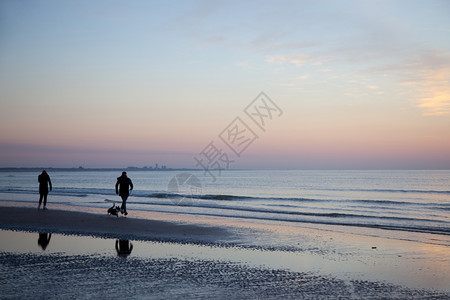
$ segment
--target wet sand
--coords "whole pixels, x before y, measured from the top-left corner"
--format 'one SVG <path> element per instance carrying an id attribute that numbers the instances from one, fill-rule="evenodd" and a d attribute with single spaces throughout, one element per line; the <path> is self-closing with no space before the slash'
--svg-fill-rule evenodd
<path id="1" fill-rule="evenodd" d="M 183 299 L 187 298 L 206 299 L 326 299 L 445 299 L 449 296 L 442 293 L 411 289 L 384 283 L 355 280 L 344 281 L 330 277 L 319 276 L 309 273 L 300 273 L 262 268 L 254 268 L 243 265 L 216 260 L 211 261 L 179 259 L 119 259 L 111 257 L 71 256 L 52 255 L 48 256 L 24 254 L 18 255 L 2 253 L 0 257 L 0 264 L 3 276 L 1 280 L 3 298 L 37 299 L 83 299 L 87 298 L 106 299 L 110 298 L 145 299 Z"/>
<path id="2" fill-rule="evenodd" d="M 12 207 L 1 207 L 2 213 L 0 216 L 0 228 L 17 230 L 71 234 L 89 235 L 101 237 L 121 238 L 135 240 L 154 240 L 181 241 L 206 243 L 225 238 L 230 235 L 225 228 L 206 226 L 190 224 L 183 224 L 158 220 L 139 219 L 131 216 L 127 217 L 122 216 L 118 217 L 104 214 L 57 210 L 38 210 L 34 208 Z"/>
<path id="3" fill-rule="evenodd" d="M 243 223 L 238 220 L 230 221 L 215 218 L 204 219 L 141 213 L 140 218 L 133 216 L 115 218 L 102 213 L 84 213 L 60 210 L 39 211 L 34 208 L 2 207 L 3 212 L 0 216 L 0 237 L 3 244 L 0 248 L 1 298 L 10 299 L 44 298 L 51 299 L 115 298 L 120 297 L 147 299 L 215 298 L 222 299 L 262 298 L 267 299 L 448 299 L 450 295 L 448 283 L 448 246 L 433 245 L 307 228 L 272 224 Z M 131 240 L 135 247 L 127 258 L 119 257 L 114 247 L 115 239 Z M 37 246 L 38 232 L 54 233 L 45 251 Z"/>

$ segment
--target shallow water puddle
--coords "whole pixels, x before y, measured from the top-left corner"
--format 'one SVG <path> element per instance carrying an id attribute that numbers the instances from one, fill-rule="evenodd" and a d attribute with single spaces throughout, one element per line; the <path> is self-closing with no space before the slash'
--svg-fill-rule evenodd
<path id="1" fill-rule="evenodd" d="M 220 261 L 266 269 L 281 270 L 330 276 L 347 280 L 358 280 L 385 281 L 405 285 L 416 288 L 434 288 L 448 290 L 446 275 L 439 271 L 439 266 L 422 266 L 419 259 L 410 258 L 406 259 L 392 253 L 379 254 L 374 248 L 374 256 L 364 256 L 320 255 L 305 251 L 301 252 L 272 250 L 250 249 L 238 247 L 225 247 L 159 242 L 118 240 L 97 238 L 84 236 L 70 236 L 58 234 L 22 232 L 4 230 L 0 230 L 0 252 L 6 252 L 19 254 L 24 253 L 39 255 L 49 255 L 54 254 L 66 256 L 82 255 L 108 257 L 118 257 L 132 259 L 168 259 Z"/>

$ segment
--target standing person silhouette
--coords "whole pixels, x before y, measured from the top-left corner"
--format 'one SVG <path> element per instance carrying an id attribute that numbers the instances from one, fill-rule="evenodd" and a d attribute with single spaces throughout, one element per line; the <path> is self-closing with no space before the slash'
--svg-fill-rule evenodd
<path id="1" fill-rule="evenodd" d="M 129 195 L 131 190 L 133 190 L 133 184 L 130 178 L 127 177 L 127 173 L 123 171 L 121 176 L 117 178 L 117 183 L 116 181 L 115 188 L 116 194 L 120 195 L 122 200 L 121 213 L 126 215 L 128 214 L 126 208 L 126 201 Z"/>
<path id="2" fill-rule="evenodd" d="M 39 187 L 39 191 L 40 195 L 38 209 L 40 209 L 42 201 L 43 200 L 44 200 L 43 209 L 46 210 L 47 197 L 50 189 L 51 192 L 52 188 L 52 184 L 49 176 L 46 171 L 47 170 L 43 170 L 41 174 L 38 177 Z"/>

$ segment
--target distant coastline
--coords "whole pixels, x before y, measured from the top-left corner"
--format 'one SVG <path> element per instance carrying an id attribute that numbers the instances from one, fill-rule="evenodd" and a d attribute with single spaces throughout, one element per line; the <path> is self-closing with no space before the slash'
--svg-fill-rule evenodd
<path id="1" fill-rule="evenodd" d="M 0 168 L 0 172 L 39 172 L 45 170 L 52 172 L 77 172 L 84 171 L 82 172 L 89 171 L 155 171 L 159 172 L 170 171 L 198 171 L 203 169 L 176 168 L 162 168 L 140 167 L 130 167 L 120 168 L 116 167 L 112 168 L 94 168 L 74 167 L 70 168 L 48 167 L 4 167 Z"/>
<path id="2" fill-rule="evenodd" d="M 138 167 L 130 166 L 125 168 L 115 167 L 108 168 L 76 167 L 5 167 L 0 167 L 0 172 L 41 172 L 43 169 L 51 172 L 63 172 L 108 171 L 145 171 L 154 172 L 177 171 L 191 172 L 192 171 L 206 171 L 201 168 L 168 168 Z M 284 168 L 276 169 L 270 169 L 232 168 L 226 169 L 226 171 L 237 171 L 260 170 L 294 171 L 302 170 L 305 171 L 450 171 L 450 168 L 442 167 L 444 168 L 395 168 L 391 169 L 387 168 L 341 168 L 343 169 L 335 168 L 298 168 L 288 169 Z"/>

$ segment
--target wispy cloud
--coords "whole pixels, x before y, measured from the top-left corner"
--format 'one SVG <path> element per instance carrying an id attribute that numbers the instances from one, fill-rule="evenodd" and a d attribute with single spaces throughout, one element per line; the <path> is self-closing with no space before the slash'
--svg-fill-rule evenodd
<path id="1" fill-rule="evenodd" d="M 423 54 L 411 60 L 405 66 L 406 70 L 404 84 L 414 91 L 416 95 L 414 100 L 417 104 L 416 105 L 424 110 L 423 114 L 427 116 L 437 116 L 450 114 L 450 53 L 439 50 L 434 50 Z"/>
<path id="2" fill-rule="evenodd" d="M 309 78 L 311 76 L 309 74 L 305 74 L 305 75 L 298 76 L 297 79 L 304 80 Z"/>
<path id="3" fill-rule="evenodd" d="M 313 61 L 312 60 L 311 56 L 306 54 L 293 54 L 289 55 L 274 55 L 276 56 L 268 55 L 266 57 L 266 62 L 271 63 L 280 64 L 289 63 L 294 65 L 298 67 L 304 65 L 309 64 Z"/>
<path id="4" fill-rule="evenodd" d="M 420 53 L 416 53 L 416 55 L 410 56 L 391 64 L 375 68 L 368 69 L 367 71 L 379 74 L 390 74 L 392 78 L 396 78 L 396 84 L 403 88 L 397 93 L 403 97 L 409 97 L 412 105 L 423 110 L 423 115 L 428 116 L 438 116 L 450 114 L 450 52 L 437 49 L 431 50 L 424 50 Z M 373 85 L 368 85 L 367 88 L 376 90 Z"/>
<path id="5" fill-rule="evenodd" d="M 437 116 L 450 114 L 450 68 L 446 69 L 432 72 L 424 76 L 424 81 L 421 85 L 421 95 L 419 99 L 420 103 L 417 106 L 424 109 L 424 115 L 431 116 Z"/>
<path id="6" fill-rule="evenodd" d="M 305 65 L 320 66 L 328 62 L 332 61 L 331 57 L 315 55 L 303 53 L 297 53 L 295 54 L 288 54 L 270 55 L 266 55 L 265 60 L 266 62 L 276 64 L 291 64 L 297 67 L 303 66 Z"/>
<path id="7" fill-rule="evenodd" d="M 245 68 L 249 66 L 249 62 L 247 61 L 243 61 L 236 63 L 237 66 L 243 68 Z"/>

